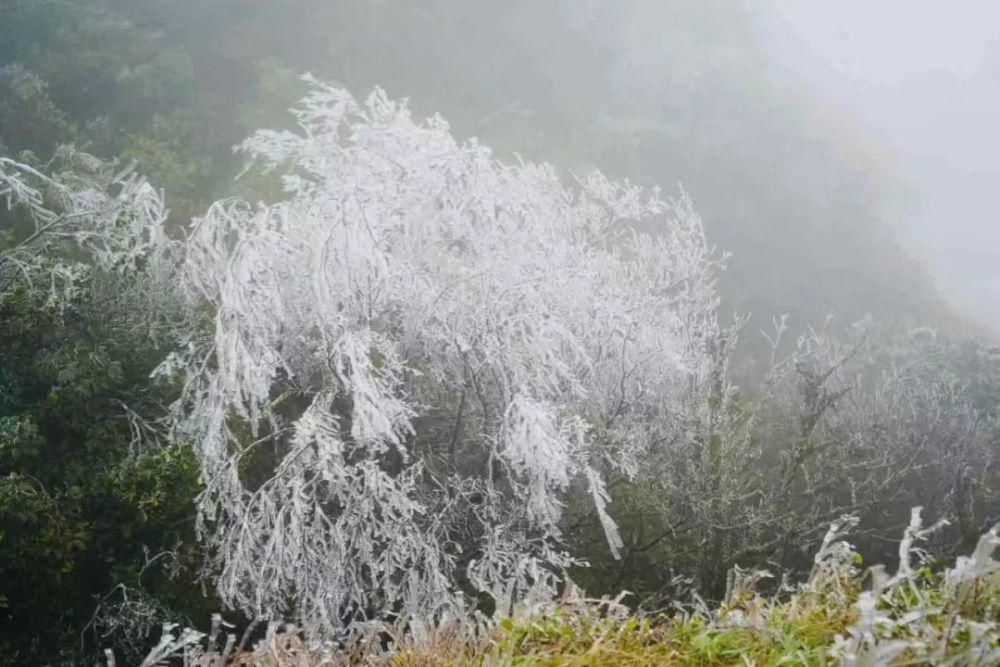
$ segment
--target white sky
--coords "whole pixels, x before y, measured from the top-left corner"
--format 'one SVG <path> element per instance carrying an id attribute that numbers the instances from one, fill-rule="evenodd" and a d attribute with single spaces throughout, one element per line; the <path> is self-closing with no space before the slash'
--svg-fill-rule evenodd
<path id="1" fill-rule="evenodd" d="M 909 206 L 903 230 L 916 254 L 927 260 L 945 292 L 965 310 L 1000 329 L 1000 209 L 996 200 L 1000 190 L 1000 0 L 937 2 L 929 0 L 836 0 L 755 0 L 769 53 L 777 69 L 795 77 L 822 98 L 854 115 L 876 144 L 885 146 L 909 187 Z"/>

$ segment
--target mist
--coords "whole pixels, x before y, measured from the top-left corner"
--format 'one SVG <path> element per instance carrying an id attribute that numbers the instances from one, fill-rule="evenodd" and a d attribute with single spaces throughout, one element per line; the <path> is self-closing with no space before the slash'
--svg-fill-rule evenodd
<path id="1" fill-rule="evenodd" d="M 1000 173 L 1000 8 L 993 3 L 724 0 L 0 0 L 0 664 L 130 665 L 635 664 L 1000 664 L 1000 345 L 1000 233 L 993 199 Z"/>
<path id="2" fill-rule="evenodd" d="M 997 260 L 1000 235 L 993 194 L 1000 175 L 997 159 L 1000 141 L 996 128 L 1000 100 L 1000 9 L 991 2 L 967 2 L 947 8 L 929 3 L 885 2 L 875 4 L 850 1 L 830 5 L 789 2 L 754 3 L 761 36 L 776 75 L 803 87 L 859 128 L 872 150 L 889 163 L 898 180 L 893 193 L 903 204 L 897 215 L 902 240 L 923 261 L 952 302 L 965 313 L 996 328 L 1000 321 L 1000 264 Z"/>

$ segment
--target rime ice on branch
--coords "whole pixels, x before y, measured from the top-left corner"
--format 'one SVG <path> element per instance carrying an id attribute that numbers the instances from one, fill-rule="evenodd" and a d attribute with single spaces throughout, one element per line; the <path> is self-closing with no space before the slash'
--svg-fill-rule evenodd
<path id="1" fill-rule="evenodd" d="M 165 268 L 170 246 L 163 229 L 166 214 L 161 193 L 129 167 L 124 169 L 63 145 L 46 167 L 46 173 L 24 163 L 0 156 L 0 206 L 5 210 L 0 219 L 0 295 L 17 283 L 46 294 L 48 306 L 63 308 L 79 290 L 81 281 L 94 270 L 123 274 L 141 262 L 155 262 Z"/>
<path id="2" fill-rule="evenodd" d="M 377 89 L 362 105 L 342 90 L 316 84 L 297 112 L 300 133 L 260 131 L 240 147 L 257 163 L 282 174 L 287 197 L 268 206 L 220 200 L 191 229 L 183 270 L 185 290 L 214 314 L 214 340 L 192 344 L 163 365 L 186 376 L 183 426 L 198 445 L 207 488 L 200 500 L 200 529 L 214 555 L 219 591 L 226 602 L 254 614 L 292 618 L 317 635 L 329 635 L 356 621 L 404 613 L 418 619 L 459 612 L 468 592 L 489 592 L 500 604 L 547 592 L 561 568 L 572 561 L 559 540 L 565 494 L 576 484 L 590 496 L 613 551 L 621 546 L 604 482 L 610 470 L 633 476 L 651 445 L 650 429 L 671 429 L 683 397 L 709 375 L 711 341 L 718 335 L 714 273 L 718 266 L 687 196 L 668 200 L 595 173 L 567 187 L 549 165 L 503 163 L 475 141 L 457 143 L 440 117 L 419 123 Z"/>

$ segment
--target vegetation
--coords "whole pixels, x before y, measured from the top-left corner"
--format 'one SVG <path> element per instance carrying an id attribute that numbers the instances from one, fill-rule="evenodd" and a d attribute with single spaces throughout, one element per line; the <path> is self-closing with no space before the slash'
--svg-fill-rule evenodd
<path id="1" fill-rule="evenodd" d="M 911 564 L 910 559 L 921 562 L 918 544 L 937 528 L 923 528 L 918 509 L 913 515 L 900 546 L 901 566 L 891 578 L 880 565 L 863 570 L 860 557 L 841 537 L 857 523 L 853 517 L 836 523 L 827 531 L 807 581 L 768 598 L 755 590 L 769 572 L 735 572 L 722 603 L 711 611 L 703 601 L 678 606 L 672 613 L 634 615 L 616 599 L 585 599 L 572 585 L 554 602 L 521 606 L 513 615 L 488 628 L 459 621 L 425 631 L 418 641 L 405 632 L 382 630 L 383 637 L 366 636 L 345 647 L 309 647 L 296 633 L 269 628 L 255 648 L 238 647 L 232 634 L 223 646 L 218 623 L 206 643 L 197 633 L 176 636 L 167 629 L 158 654 L 184 653 L 192 665 L 209 665 L 224 659 L 235 665 L 383 664 L 394 665 L 457 664 L 498 665 L 804 665 L 827 664 L 859 665 L 918 664 L 991 665 L 1000 659 L 1000 635 L 996 624 L 1000 613 L 1000 563 L 989 556 L 1000 542 L 996 527 L 981 537 L 973 552 L 944 571 Z"/>
<path id="2" fill-rule="evenodd" d="M 999 596 L 991 526 L 999 515 L 1000 350 L 953 315 L 889 233 L 882 174 L 844 131 L 816 121 L 815 103 L 770 81 L 740 5 L 721 10 L 693 0 L 581 7 L 575 2 L 454 3 L 35 0 L 0 4 L 0 664 L 91 664 L 104 652 L 127 665 L 187 650 L 194 664 L 291 664 L 295 653 L 400 664 L 772 664 L 995 663 Z M 638 184 L 686 183 L 672 198 Z M 941 525 L 902 521 L 916 505 Z M 884 561 L 896 576 L 859 566 Z"/>

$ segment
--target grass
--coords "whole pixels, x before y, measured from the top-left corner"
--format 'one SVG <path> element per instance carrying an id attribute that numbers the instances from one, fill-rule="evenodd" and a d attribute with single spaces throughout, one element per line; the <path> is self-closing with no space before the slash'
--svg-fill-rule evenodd
<path id="1" fill-rule="evenodd" d="M 1000 541 L 996 527 L 983 536 L 974 553 L 939 571 L 909 565 L 921 555 L 914 544 L 927 534 L 916 511 L 899 549 L 904 563 L 892 577 L 880 567 L 864 569 L 842 537 L 850 521 L 832 527 L 815 559 L 814 569 L 806 582 L 769 598 L 755 591 L 764 573 L 735 573 L 725 602 L 712 610 L 701 601 L 668 613 L 638 616 L 617 601 L 587 599 L 571 585 L 560 599 L 544 605 L 522 606 L 511 616 L 491 623 L 452 622 L 415 634 L 403 624 L 357 638 L 348 647 L 309 647 L 297 633 L 277 633 L 275 625 L 252 650 L 212 649 L 216 642 L 189 633 L 184 640 L 166 632 L 161 654 L 185 653 L 191 666 L 312 667 L 322 665 L 387 665 L 409 667 L 440 665 L 596 666 L 727 665 L 840 665 L 862 667 L 870 665 L 1000 665 L 1000 563 L 992 557 Z"/>

